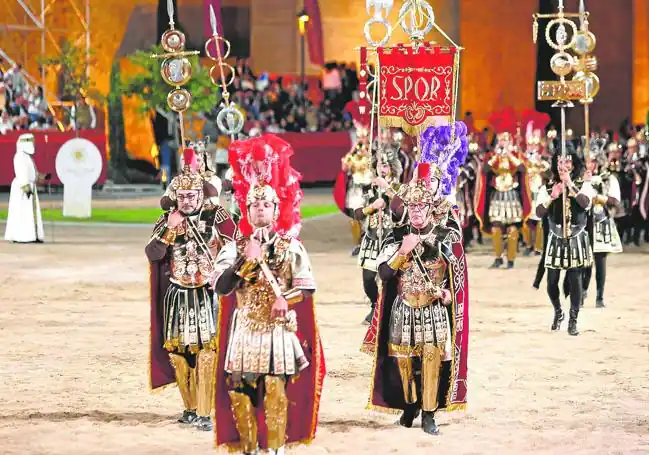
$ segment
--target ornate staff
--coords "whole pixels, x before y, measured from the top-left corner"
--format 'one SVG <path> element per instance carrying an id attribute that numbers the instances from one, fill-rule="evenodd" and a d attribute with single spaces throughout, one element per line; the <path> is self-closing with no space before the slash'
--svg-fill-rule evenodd
<path id="1" fill-rule="evenodd" d="M 580 13 L 564 13 L 564 0 L 559 0 L 559 12 L 551 14 L 544 14 L 534 13 L 533 18 L 533 41 L 537 43 L 538 31 L 538 19 L 550 19 L 545 30 L 545 38 L 548 45 L 556 51 L 550 60 L 551 70 L 560 77 L 558 81 L 539 81 L 537 99 L 541 101 L 555 101 L 552 107 L 561 109 L 561 157 L 565 159 L 566 155 L 566 109 L 574 106 L 573 100 L 579 100 L 585 107 L 585 117 L 586 139 L 584 154 L 586 164 L 590 163 L 590 155 L 588 149 L 590 144 L 589 119 L 589 112 L 588 107 L 599 90 L 599 80 L 593 72 L 597 66 L 597 61 L 595 57 L 588 54 L 595 48 L 595 37 L 588 29 L 588 18 L 589 14 L 585 9 L 584 0 L 580 0 Z M 567 192 L 564 186 L 562 197 L 563 203 L 563 233 L 565 239 L 568 235 Z M 580 31 L 575 23 L 572 19 L 580 19 Z M 565 80 L 573 71 L 577 71 L 571 80 Z M 574 51 L 579 57 L 578 59 L 567 51 Z M 556 25 L 556 30 L 553 38 L 552 30 Z"/>
<path id="2" fill-rule="evenodd" d="M 373 16 L 365 23 L 364 34 L 370 47 L 361 47 L 361 67 L 367 66 L 368 49 L 377 59 L 375 80 L 380 80 L 377 100 L 368 92 L 360 94 L 363 99 L 370 99 L 374 109 L 369 110 L 371 115 L 376 115 L 379 127 L 400 127 L 409 135 L 417 136 L 428 127 L 437 124 L 448 123 L 452 125 L 452 141 L 455 137 L 455 122 L 457 107 L 457 89 L 459 78 L 460 52 L 463 48 L 453 41 L 448 35 L 436 22 L 433 7 L 425 0 L 405 0 L 400 8 L 397 23 L 409 36 L 410 42 L 392 47 L 385 47 L 389 42 L 395 28 L 387 18 L 394 5 L 394 0 L 366 0 L 367 11 Z M 434 29 L 445 38 L 451 47 L 425 41 L 425 36 Z M 371 33 L 371 26 L 380 23 L 385 29 L 384 37 L 375 40 Z M 419 138 L 417 144 L 419 156 L 422 153 Z M 361 70 L 361 90 L 363 90 L 363 75 Z"/>
<path id="3" fill-rule="evenodd" d="M 160 58 L 164 59 L 161 66 L 161 76 L 166 83 L 175 88 L 169 92 L 167 99 L 167 103 L 171 110 L 175 112 L 179 115 L 179 120 L 181 139 L 181 148 L 185 148 L 184 113 L 191 104 L 191 95 L 189 91 L 181 87 L 185 85 L 190 81 L 192 73 L 192 65 L 187 56 L 198 55 L 200 51 L 185 51 L 185 47 L 186 39 L 184 33 L 175 29 L 173 0 L 167 0 L 167 10 L 169 18 L 169 29 L 164 32 L 161 38 L 161 44 L 166 53 L 162 54 L 152 54 L 151 58 Z"/>
<path id="4" fill-rule="evenodd" d="M 453 141 L 455 136 L 455 121 L 457 106 L 457 90 L 461 48 L 436 24 L 434 10 L 426 0 L 405 0 L 400 8 L 397 23 L 409 36 L 410 43 L 387 47 L 395 27 L 389 22 L 388 17 L 394 6 L 394 0 L 366 0 L 367 13 L 372 16 L 364 25 L 364 35 L 369 47 L 361 47 L 360 97 L 364 104 L 359 108 L 362 116 L 369 110 L 370 120 L 370 147 L 373 143 L 374 125 L 385 128 L 394 127 L 402 128 L 406 133 L 417 137 L 418 159 L 421 155 L 420 133 L 431 125 L 450 122 Z M 442 46 L 425 41 L 426 36 L 435 28 L 452 46 Z M 381 24 L 386 31 L 380 39 L 374 39 L 370 30 L 374 24 Z M 376 60 L 373 80 L 367 84 L 369 73 L 368 52 Z M 381 165 L 382 140 L 380 136 L 377 145 L 377 176 Z M 382 213 L 379 213 L 379 242 L 382 236 Z"/>
<path id="5" fill-rule="evenodd" d="M 244 125 L 244 119 L 236 104 L 230 101 L 230 95 L 227 88 L 234 82 L 235 74 L 234 68 L 225 61 L 229 56 L 231 49 L 230 42 L 218 34 L 218 30 L 216 17 L 213 6 L 214 5 L 210 5 L 210 23 L 212 30 L 212 35 L 205 44 L 205 52 L 209 59 L 216 63 L 210 68 L 210 77 L 213 83 L 221 89 L 222 95 L 221 111 L 217 114 L 217 127 L 233 141 L 236 135 L 241 131 Z M 216 55 L 213 54 L 212 48 L 216 49 Z M 229 71 L 230 77 L 226 76 L 226 71 Z M 224 46 L 224 51 L 222 51 L 221 42 Z"/>

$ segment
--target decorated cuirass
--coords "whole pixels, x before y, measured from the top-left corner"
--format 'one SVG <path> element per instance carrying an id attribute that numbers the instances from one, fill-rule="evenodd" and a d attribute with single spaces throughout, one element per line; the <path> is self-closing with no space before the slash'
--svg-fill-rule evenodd
<path id="1" fill-rule="evenodd" d="M 496 191 L 503 192 L 509 191 L 518 187 L 518 182 L 515 176 L 518 167 L 521 163 L 517 158 L 511 155 L 496 155 L 490 159 L 489 163 L 495 175 L 493 179 L 492 184 Z"/>
<path id="2" fill-rule="evenodd" d="M 253 271 L 247 275 L 236 292 L 239 308 L 243 311 L 245 316 L 242 320 L 253 330 L 260 331 L 269 331 L 276 325 L 285 325 L 284 320 L 271 318 L 271 310 L 276 298 L 276 296 L 270 283 L 266 278 L 259 266 Z M 262 246 L 262 253 L 264 261 L 268 266 L 283 292 L 289 290 L 293 285 L 291 264 L 292 256 L 289 250 L 290 240 L 276 235 L 272 241 Z M 237 241 L 237 250 L 239 257 L 244 254 L 246 243 L 244 239 Z"/>
<path id="3" fill-rule="evenodd" d="M 599 175 L 593 176 L 591 183 L 597 194 L 601 195 L 608 196 L 610 187 L 610 174 L 607 172 Z M 595 201 L 593 204 L 593 216 L 595 222 L 601 222 L 609 216 L 609 211 L 605 204 Z"/>
<path id="4" fill-rule="evenodd" d="M 530 190 L 535 194 L 539 190 L 543 183 L 543 174 L 548 171 L 550 167 L 550 163 L 546 162 L 540 155 L 536 154 L 529 157 L 529 164 L 527 169 L 529 177 L 530 185 Z"/>
<path id="5" fill-rule="evenodd" d="M 382 211 L 378 211 L 367 216 L 365 220 L 365 225 L 364 227 L 366 232 L 378 230 L 381 224 L 384 231 L 391 230 L 394 226 L 388 201 Z M 376 187 L 372 186 L 365 194 L 365 205 L 368 206 L 378 199 L 380 195 Z"/>
<path id="6" fill-rule="evenodd" d="M 360 147 L 358 146 L 346 155 L 343 162 L 349 167 L 349 171 L 351 174 L 351 180 L 354 185 L 369 185 L 372 180 L 371 157 Z"/>
<path id="7" fill-rule="evenodd" d="M 209 210 L 205 208 L 197 215 L 188 217 L 184 223 L 176 229 L 176 238 L 172 248 L 172 253 L 170 259 L 170 281 L 187 288 L 197 288 L 207 285 L 213 270 L 213 259 L 223 244 L 215 224 L 219 215 L 218 210 Z"/>

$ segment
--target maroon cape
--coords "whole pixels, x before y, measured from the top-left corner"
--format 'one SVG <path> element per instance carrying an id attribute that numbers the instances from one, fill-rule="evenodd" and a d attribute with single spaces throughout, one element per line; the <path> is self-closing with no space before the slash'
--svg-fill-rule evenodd
<path id="1" fill-rule="evenodd" d="M 444 367 L 440 376 L 440 410 L 452 411 L 465 408 L 467 400 L 467 367 L 469 332 L 469 293 L 467 264 L 461 237 L 452 243 L 452 257 L 448 258 L 451 264 L 449 268 L 451 285 L 452 303 L 449 307 L 451 326 L 453 356 L 451 362 L 443 362 Z M 392 413 L 398 412 L 406 407 L 397 363 L 394 358 L 388 356 L 389 320 L 397 290 L 396 279 L 384 283 L 372 323 L 366 334 L 361 350 L 374 356 L 374 365 L 372 373 L 370 396 L 368 405 L 369 409 Z"/>
<path id="2" fill-rule="evenodd" d="M 317 427 L 319 407 L 324 377 L 326 373 L 325 361 L 315 315 L 315 307 L 311 296 L 293 307 L 297 312 L 298 336 L 310 365 L 297 376 L 293 376 L 289 382 L 287 393 L 289 402 L 287 432 L 287 445 L 296 444 L 307 444 L 314 439 Z M 235 449 L 239 449 L 239 436 L 233 419 L 228 392 L 227 374 L 225 372 L 225 358 L 231 320 L 236 305 L 236 298 L 232 295 L 221 298 L 219 317 L 219 335 L 217 375 L 215 385 L 215 423 L 214 428 L 216 445 Z M 267 429 L 264 415 L 263 400 L 260 400 L 257 415 L 260 449 L 267 449 Z"/>
<path id="3" fill-rule="evenodd" d="M 348 188 L 348 184 L 349 178 L 347 173 L 341 170 L 338 175 L 335 182 L 333 190 L 333 194 L 334 200 L 341 212 L 347 215 L 346 206 L 346 199 Z"/>

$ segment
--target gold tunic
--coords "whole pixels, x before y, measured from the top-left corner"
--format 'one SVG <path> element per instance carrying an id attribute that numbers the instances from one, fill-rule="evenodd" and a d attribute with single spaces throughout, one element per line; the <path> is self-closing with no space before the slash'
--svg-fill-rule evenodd
<path id="1" fill-rule="evenodd" d="M 233 315 L 226 355 L 225 370 L 231 374 L 255 374 L 292 375 L 297 373 L 308 365 L 297 336 L 297 316 L 294 310 L 289 310 L 284 319 L 270 317 L 276 296 L 269 282 L 259 268 L 246 276 L 235 291 L 238 305 Z M 263 257 L 283 293 L 294 288 L 311 291 L 315 291 L 315 283 L 306 251 L 298 240 L 275 236 L 271 241 L 263 246 Z M 220 273 L 232 266 L 243 252 L 244 242 L 227 244 L 218 256 L 215 267 L 217 280 Z M 273 258 L 268 257 L 271 245 L 274 253 Z"/>

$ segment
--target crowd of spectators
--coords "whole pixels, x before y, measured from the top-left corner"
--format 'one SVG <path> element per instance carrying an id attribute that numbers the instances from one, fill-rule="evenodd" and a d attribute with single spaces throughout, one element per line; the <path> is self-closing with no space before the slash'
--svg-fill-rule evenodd
<path id="1" fill-rule="evenodd" d="M 53 118 L 48 109 L 48 105 L 44 95 L 42 87 L 31 86 L 26 79 L 20 64 L 15 65 L 5 71 L 0 60 L 0 134 L 4 134 L 9 131 L 18 130 L 46 129 L 52 128 Z"/>
<path id="2" fill-rule="evenodd" d="M 247 59 L 238 59 L 236 63 L 234 81 L 230 89 L 232 101 L 239 106 L 246 119 L 243 133 L 266 132 L 278 133 L 285 132 L 316 132 L 346 131 L 352 128 L 353 110 L 345 109 L 356 98 L 355 93 L 358 88 L 358 77 L 354 64 L 332 63 L 326 64 L 320 77 L 305 77 L 304 84 L 299 76 L 279 76 L 267 73 L 255 75 Z M 216 110 L 208 118 L 213 118 Z"/>

